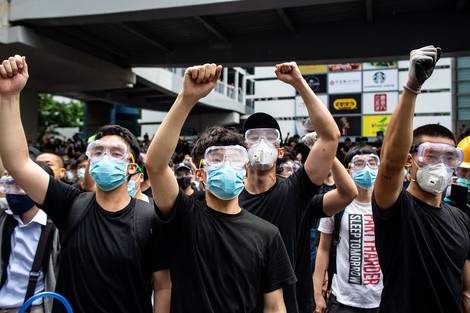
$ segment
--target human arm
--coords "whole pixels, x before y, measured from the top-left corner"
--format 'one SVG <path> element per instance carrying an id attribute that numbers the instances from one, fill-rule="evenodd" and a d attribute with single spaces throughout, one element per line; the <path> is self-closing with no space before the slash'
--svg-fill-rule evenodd
<path id="1" fill-rule="evenodd" d="M 276 65 L 275 73 L 280 80 L 293 86 L 300 94 L 306 106 L 312 126 L 317 133 L 318 137 L 316 144 L 312 148 L 304 164 L 304 168 L 312 183 L 316 185 L 321 185 L 328 174 L 334 159 L 338 145 L 340 134 L 338 127 L 331 114 L 316 95 L 302 76 L 296 62 L 290 62 Z"/>
<path id="2" fill-rule="evenodd" d="M 326 305 L 325 295 L 323 291 L 323 287 L 328 270 L 330 252 L 333 240 L 333 234 L 321 233 L 320 238 L 319 245 L 317 249 L 317 253 L 315 261 L 315 268 L 313 277 L 314 285 L 314 297 L 316 306 L 315 313 L 321 313 L 325 312 L 327 306 Z M 329 279 L 333 279 L 330 276 Z"/>
<path id="3" fill-rule="evenodd" d="M 191 168 L 193 173 L 195 173 L 198 168 L 194 163 L 191 156 L 189 155 L 185 155 L 184 159 L 184 163 L 185 162 L 189 164 Z"/>
<path id="4" fill-rule="evenodd" d="M 168 165 L 168 161 L 171 157 L 177 145 L 180 133 L 185 121 L 191 110 L 200 99 L 208 95 L 214 88 L 223 68 L 214 64 L 206 64 L 204 65 L 191 67 L 186 69 L 183 80 L 183 89 L 178 95 L 174 103 L 158 129 L 149 147 L 145 163 L 152 188 L 153 197 L 162 215 L 168 217 L 170 214 L 179 191 L 179 187 L 173 171 Z"/>
<path id="5" fill-rule="evenodd" d="M 463 285 L 462 304 L 462 312 L 469 313 L 470 313 L 470 260 L 466 259 L 463 272 Z"/>
<path id="6" fill-rule="evenodd" d="M 287 312 L 286 309 L 285 303 L 284 301 L 282 288 L 281 288 L 274 291 L 268 293 L 264 293 L 263 297 L 264 299 L 264 308 L 263 313 L 278 313 Z"/>
<path id="7" fill-rule="evenodd" d="M 153 279 L 154 300 L 154 304 L 153 313 L 170 313 L 171 291 L 171 283 L 170 274 L 168 269 L 164 269 L 153 273 L 152 275 Z"/>
<path id="8" fill-rule="evenodd" d="M 429 46 L 414 50 L 410 53 L 410 66 L 408 80 L 401 95 L 397 106 L 391 117 L 384 139 L 381 152 L 381 161 L 375 183 L 374 194 L 377 203 L 380 209 L 385 210 L 389 209 L 395 202 L 398 198 L 403 186 L 403 168 L 406 162 L 412 142 L 413 122 L 417 94 L 419 93 L 421 85 L 431 75 L 440 54 L 440 48 L 436 48 L 432 46 Z"/>
<path id="9" fill-rule="evenodd" d="M 14 179 L 17 184 L 21 186 L 32 200 L 40 205 L 43 205 L 49 182 L 49 175 L 38 165 L 30 159 L 29 155 L 27 142 L 20 114 L 20 94 L 25 85 L 29 77 L 28 68 L 25 57 L 15 55 L 15 56 L 3 61 L 0 67 L 0 154 L 2 157 L 5 168 Z"/>
<path id="10" fill-rule="evenodd" d="M 89 191 L 93 192 L 96 191 L 96 184 L 89 172 L 90 162 L 91 161 L 87 160 L 84 179 L 80 182 L 81 186 L 80 186 L 82 190 Z"/>
<path id="11" fill-rule="evenodd" d="M 353 180 L 349 174 L 346 169 L 336 157 L 335 157 L 332 168 L 331 167 L 333 177 L 335 181 L 336 188 L 328 192 L 324 195 L 323 204 L 323 211 L 327 216 L 331 216 L 343 209 L 353 201 L 357 197 L 358 193 L 357 188 Z"/>

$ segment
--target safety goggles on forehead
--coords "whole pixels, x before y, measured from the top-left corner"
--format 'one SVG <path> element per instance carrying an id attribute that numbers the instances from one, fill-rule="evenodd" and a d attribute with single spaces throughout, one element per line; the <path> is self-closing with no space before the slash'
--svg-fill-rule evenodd
<path id="1" fill-rule="evenodd" d="M 249 161 L 247 152 L 245 148 L 238 145 L 232 146 L 211 146 L 205 150 L 204 159 L 204 166 L 207 167 L 213 167 L 213 168 L 222 166 L 226 160 L 229 160 L 232 166 L 240 168 L 244 168 Z"/>
<path id="2" fill-rule="evenodd" d="M 280 134 L 278 130 L 273 128 L 253 128 L 255 129 L 250 129 L 245 132 L 245 141 L 249 144 L 253 144 L 257 142 L 261 139 L 263 138 L 269 142 L 273 144 L 279 143 L 280 141 Z"/>
<path id="3" fill-rule="evenodd" d="M 14 194 L 23 195 L 27 194 L 25 192 L 20 186 L 15 183 L 14 179 L 10 176 L 2 176 L 0 179 L 0 193 L 7 194 Z"/>
<path id="4" fill-rule="evenodd" d="M 380 160 L 378 156 L 374 154 L 369 154 L 365 155 L 356 155 L 351 159 L 350 164 L 350 168 L 355 171 L 364 169 L 366 165 L 371 169 L 377 169 L 380 164 Z"/>
<path id="5" fill-rule="evenodd" d="M 440 143 L 432 143 L 426 142 L 420 144 L 417 148 L 411 149 L 411 153 L 416 152 L 418 161 L 425 164 L 432 165 L 440 163 L 441 161 L 449 167 L 454 168 L 458 167 L 463 161 L 463 151 L 459 148 L 457 148 L 451 145 Z"/>
<path id="6" fill-rule="evenodd" d="M 97 140 L 90 143 L 87 147 L 86 155 L 88 156 L 91 161 L 96 161 L 102 159 L 106 155 L 111 158 L 116 160 L 125 161 L 129 158 L 131 158 L 131 162 L 135 163 L 133 155 L 129 153 L 128 148 L 126 144 L 120 141 L 113 141 Z"/>

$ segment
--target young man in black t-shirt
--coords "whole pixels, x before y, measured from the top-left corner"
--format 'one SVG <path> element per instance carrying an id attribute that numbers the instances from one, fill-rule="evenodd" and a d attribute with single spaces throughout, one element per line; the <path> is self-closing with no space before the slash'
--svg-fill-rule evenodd
<path id="1" fill-rule="evenodd" d="M 158 304 L 164 311 L 168 312 L 170 285 L 167 260 L 159 260 L 160 255 L 156 255 L 158 248 L 159 223 L 155 213 L 145 202 L 130 198 L 127 189 L 126 178 L 137 170 L 135 162 L 139 155 L 138 143 L 134 136 L 125 128 L 115 125 L 103 126 L 96 134 L 97 140 L 88 145 L 87 154 L 90 160 L 90 173 L 98 187 L 96 193 L 85 193 L 62 182 L 54 180 L 29 158 L 27 144 L 21 121 L 19 100 L 20 94 L 28 79 L 28 68 L 24 57 L 17 55 L 4 60 L 0 68 L 0 152 L 6 169 L 34 202 L 43 208 L 58 229 L 62 237 L 61 258 L 56 291 L 69 301 L 74 312 L 127 312 L 149 313 L 153 311 L 151 302 L 152 282 L 157 285 Z M 145 229 L 137 222 L 136 216 L 147 215 Z M 64 307 L 59 303 L 53 307 L 53 312 L 65 312 Z M 79 211 L 87 213 L 81 215 Z"/>
<path id="2" fill-rule="evenodd" d="M 202 312 L 206 313 L 233 312 L 286 312 L 282 290 L 296 280 L 278 229 L 271 224 L 253 215 L 239 206 L 238 197 L 243 187 L 248 157 L 241 134 L 222 127 L 212 127 L 203 132 L 193 144 L 192 158 L 199 164 L 203 163 L 203 167 L 196 170 L 196 175 L 204 181 L 206 186 L 206 201 L 199 201 L 183 193 L 171 168 L 166 164 L 176 147 L 181 129 L 191 110 L 199 100 L 212 92 L 223 68 L 214 64 L 189 67 L 184 74 L 183 88 L 158 130 L 148 150 L 146 164 L 152 187 L 155 202 L 159 210 L 159 216 L 165 221 L 164 228 L 169 242 L 170 256 L 170 269 L 172 281 L 172 297 L 171 312 Z"/>
<path id="3" fill-rule="evenodd" d="M 398 104 L 390 120 L 382 147 L 381 161 L 376 180 L 372 202 L 377 253 L 383 274 L 383 288 L 379 312 L 398 312 L 402 313 L 421 312 L 470 312 L 470 219 L 460 210 L 442 202 L 442 193 L 450 182 L 453 171 L 463 160 L 462 151 L 456 147 L 456 139 L 450 130 L 438 124 L 423 125 L 412 131 L 416 100 L 422 85 L 431 75 L 442 50 L 433 46 L 427 46 L 411 51 L 408 78 Z M 407 189 L 403 189 L 403 167 L 409 168 L 411 181 Z"/>
<path id="4" fill-rule="evenodd" d="M 340 133 L 336 123 L 328 110 L 312 90 L 302 76 L 298 67 L 294 62 L 277 65 L 275 71 L 278 79 L 293 86 L 301 96 L 307 108 L 312 126 L 316 130 L 318 137 L 303 166 L 297 171 L 286 179 L 280 182 L 276 178 L 276 160 L 282 157 L 284 149 L 280 147 L 281 137 L 279 124 L 272 116 L 261 112 L 251 115 L 244 124 L 244 133 L 250 159 L 244 191 L 240 194 L 240 205 L 254 214 L 276 225 L 279 229 L 295 271 L 298 281 L 284 290 L 284 296 L 288 312 L 312 312 L 314 308 L 312 273 L 310 254 L 310 226 L 305 216 L 311 200 L 325 180 L 332 166 L 338 144 Z M 323 217 L 325 212 L 317 212 L 317 217 Z"/>

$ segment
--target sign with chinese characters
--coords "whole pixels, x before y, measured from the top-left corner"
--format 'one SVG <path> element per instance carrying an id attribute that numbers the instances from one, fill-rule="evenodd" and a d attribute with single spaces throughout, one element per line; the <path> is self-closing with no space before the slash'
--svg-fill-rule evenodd
<path id="1" fill-rule="evenodd" d="M 362 75 L 360 71 L 354 72 L 336 72 L 328 74 L 328 93 L 331 94 L 347 93 L 356 92 L 362 92 Z"/>
<path id="2" fill-rule="evenodd" d="M 362 114 L 391 114 L 394 110 L 398 102 L 398 92 L 380 92 L 376 93 L 363 93 L 363 109 Z"/>

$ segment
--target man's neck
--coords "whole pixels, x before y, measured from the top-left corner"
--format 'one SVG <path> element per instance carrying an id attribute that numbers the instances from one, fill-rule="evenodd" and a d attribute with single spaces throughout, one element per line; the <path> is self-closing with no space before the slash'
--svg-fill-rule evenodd
<path id="1" fill-rule="evenodd" d="M 241 209 L 238 203 L 238 196 L 233 199 L 229 200 L 222 200 L 218 198 L 208 191 L 206 191 L 206 200 L 207 206 L 214 210 L 218 211 L 225 214 L 238 214 L 241 210 Z"/>
<path id="2" fill-rule="evenodd" d="M 127 185 L 125 183 L 113 190 L 109 191 L 103 191 L 97 187 L 96 195 L 96 199 L 99 205 L 105 210 L 111 212 L 116 212 L 121 210 L 129 204 L 131 199 L 127 191 Z"/>
<path id="3" fill-rule="evenodd" d="M 249 167 L 247 170 L 247 178 L 245 182 L 245 188 L 249 193 L 254 194 L 259 194 L 264 192 L 270 189 L 276 182 L 276 171 L 275 167 L 265 171 L 255 171 Z"/>
<path id="4" fill-rule="evenodd" d="M 423 191 L 416 182 L 412 181 L 411 181 L 407 189 L 408 192 L 415 197 L 420 200 L 431 206 L 436 207 L 440 207 L 442 200 L 442 194 L 434 195 L 430 193 Z"/>

